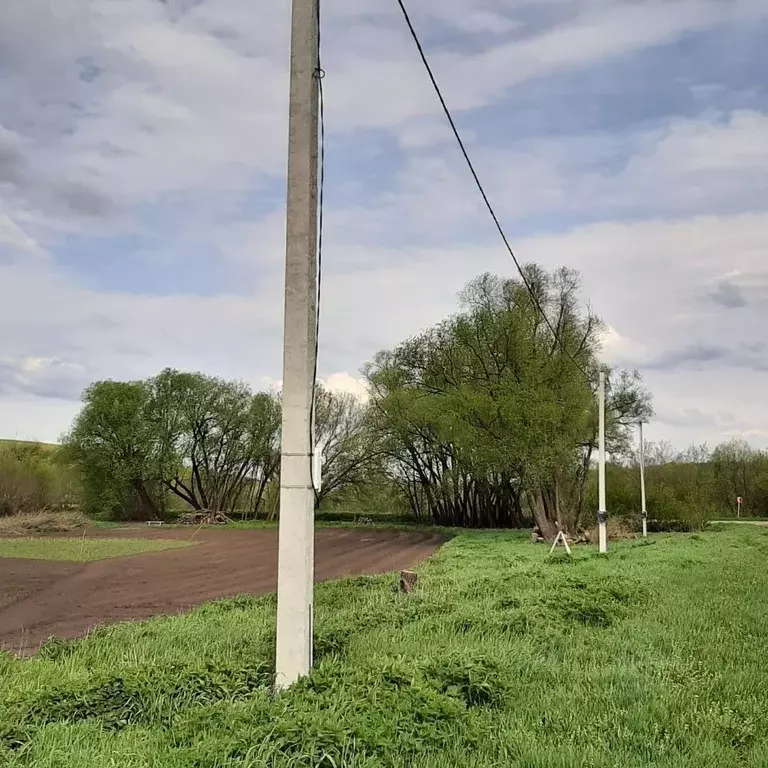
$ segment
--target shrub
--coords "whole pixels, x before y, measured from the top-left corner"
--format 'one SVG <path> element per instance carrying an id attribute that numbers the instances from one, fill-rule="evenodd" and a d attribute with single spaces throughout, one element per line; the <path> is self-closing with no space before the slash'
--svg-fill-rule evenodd
<path id="1" fill-rule="evenodd" d="M 81 512 L 67 510 L 65 511 L 43 511 L 12 515 L 0 518 L 0 536 L 31 536 L 48 533 L 64 533 L 83 528 L 88 524 L 88 520 Z"/>
<path id="2" fill-rule="evenodd" d="M 35 443 L 7 442 L 0 444 L 0 517 L 9 515 L 30 513 L 50 508 L 65 508 L 74 506 L 78 499 L 77 477 L 73 470 L 62 458 L 57 448 Z"/>
<path id="3" fill-rule="evenodd" d="M 698 529 L 692 521 L 679 519 L 648 519 L 647 524 L 647 531 L 653 533 L 663 532 L 684 533 L 691 532 Z"/>

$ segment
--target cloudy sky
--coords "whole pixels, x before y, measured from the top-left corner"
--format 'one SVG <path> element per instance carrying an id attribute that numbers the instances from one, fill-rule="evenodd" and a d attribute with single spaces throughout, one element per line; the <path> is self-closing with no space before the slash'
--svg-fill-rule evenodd
<path id="1" fill-rule="evenodd" d="M 83 386 L 94 379 L 143 377 L 169 366 L 246 379 L 258 387 L 281 378 L 282 279 L 289 0 L 3 0 L 0 4 L 0 436 L 54 440 L 69 426 Z M 581 270 L 585 297 L 610 326 L 604 355 L 613 364 L 641 369 L 655 396 L 658 415 L 648 435 L 680 445 L 738 435 L 768 446 L 768 48 L 768 4 L 763 0 L 411 0 L 413 17 L 478 167 L 521 260 Z M 484 270 L 512 276 L 513 267 L 479 202 L 393 0 L 324 0 L 324 57 L 328 130 L 326 247 L 320 373 L 342 387 L 354 388 L 360 366 L 375 353 L 449 313 L 464 282 Z"/>

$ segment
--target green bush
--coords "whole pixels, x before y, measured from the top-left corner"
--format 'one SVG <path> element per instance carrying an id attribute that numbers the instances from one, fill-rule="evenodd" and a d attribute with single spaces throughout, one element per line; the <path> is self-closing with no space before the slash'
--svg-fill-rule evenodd
<path id="1" fill-rule="evenodd" d="M 691 532 L 697 529 L 691 522 L 681 519 L 649 519 L 647 522 L 647 528 L 648 532 L 653 533 L 665 532 L 680 533 Z"/>
<path id="2" fill-rule="evenodd" d="M 76 506 L 79 499 L 79 491 L 76 473 L 63 459 L 57 447 L 33 443 L 9 441 L 0 443 L 0 516 L 30 513 L 52 508 L 70 508 Z"/>
<path id="3" fill-rule="evenodd" d="M 647 509 L 655 527 L 651 530 L 686 531 L 701 529 L 710 520 L 725 516 L 728 511 L 720 506 L 721 491 L 711 463 L 674 461 L 663 465 L 647 467 L 646 474 Z M 622 519 L 634 530 L 639 530 L 641 523 L 641 503 L 639 467 L 607 464 L 606 472 L 607 507 L 610 515 Z M 593 471 L 587 494 L 587 509 L 597 509 L 597 472 Z"/>

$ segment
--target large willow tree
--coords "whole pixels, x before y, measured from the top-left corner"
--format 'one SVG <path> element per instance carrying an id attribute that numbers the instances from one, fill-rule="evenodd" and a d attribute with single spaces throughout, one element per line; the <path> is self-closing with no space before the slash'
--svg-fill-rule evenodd
<path id="1" fill-rule="evenodd" d="M 388 352 L 379 353 L 367 370 L 379 431 L 384 437 L 390 475 L 403 492 L 414 515 L 438 524 L 477 527 L 517 527 L 535 522 L 547 536 L 559 525 L 569 530 L 578 527 L 582 515 L 584 490 L 595 438 L 594 383 L 597 377 L 601 321 L 579 305 L 579 275 L 564 268 L 550 274 L 534 265 L 526 267 L 526 277 L 534 297 L 519 280 L 506 280 L 486 274 L 471 282 L 462 293 L 459 313 Z M 612 436 L 618 441 L 630 410 L 637 410 L 644 397 L 634 377 L 622 376 L 612 400 L 624 401 L 621 417 L 612 418 Z"/>
<path id="2" fill-rule="evenodd" d="M 195 373 L 184 373 L 168 369 L 145 381 L 123 382 L 103 381 L 92 384 L 83 395 L 83 406 L 64 442 L 66 453 L 79 469 L 85 490 L 86 511 L 122 519 L 154 519 L 164 516 L 172 495 L 195 510 L 254 516 L 261 511 L 266 487 L 278 474 L 281 403 L 274 395 L 253 392 L 245 385 Z"/>
<path id="3" fill-rule="evenodd" d="M 150 520 L 167 515 L 171 506 L 242 517 L 276 517 L 280 466 L 281 400 L 275 393 L 253 392 L 246 384 L 210 376 L 167 369 L 156 376 L 137 382 L 97 381 L 84 392 L 83 407 L 65 440 L 65 455 L 77 466 L 83 482 L 86 511 L 121 519 Z M 379 454 L 377 434 L 372 433 L 366 405 L 352 395 L 328 391 L 318 384 L 314 434 L 323 445 L 324 464 L 322 489 L 318 494 L 318 503 L 362 484 L 376 468 Z"/>

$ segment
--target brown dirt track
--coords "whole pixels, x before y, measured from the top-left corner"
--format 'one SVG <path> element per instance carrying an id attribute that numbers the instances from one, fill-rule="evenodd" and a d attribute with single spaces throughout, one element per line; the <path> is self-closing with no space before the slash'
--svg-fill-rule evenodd
<path id="1" fill-rule="evenodd" d="M 194 547 L 86 563 L 76 563 L 0 558 L 0 647 L 24 654 L 34 652 L 47 637 L 75 638 L 97 625 L 180 612 L 206 601 L 246 593 L 262 595 L 276 590 L 277 532 L 272 530 L 227 530 L 207 529 L 197 532 Z M 366 574 L 377 574 L 411 567 L 432 554 L 446 539 L 441 536 L 427 533 L 342 529 L 327 529 L 316 531 L 316 581 Z M 118 537 L 191 538 L 188 530 L 133 529 L 98 533 L 93 535 Z"/>

